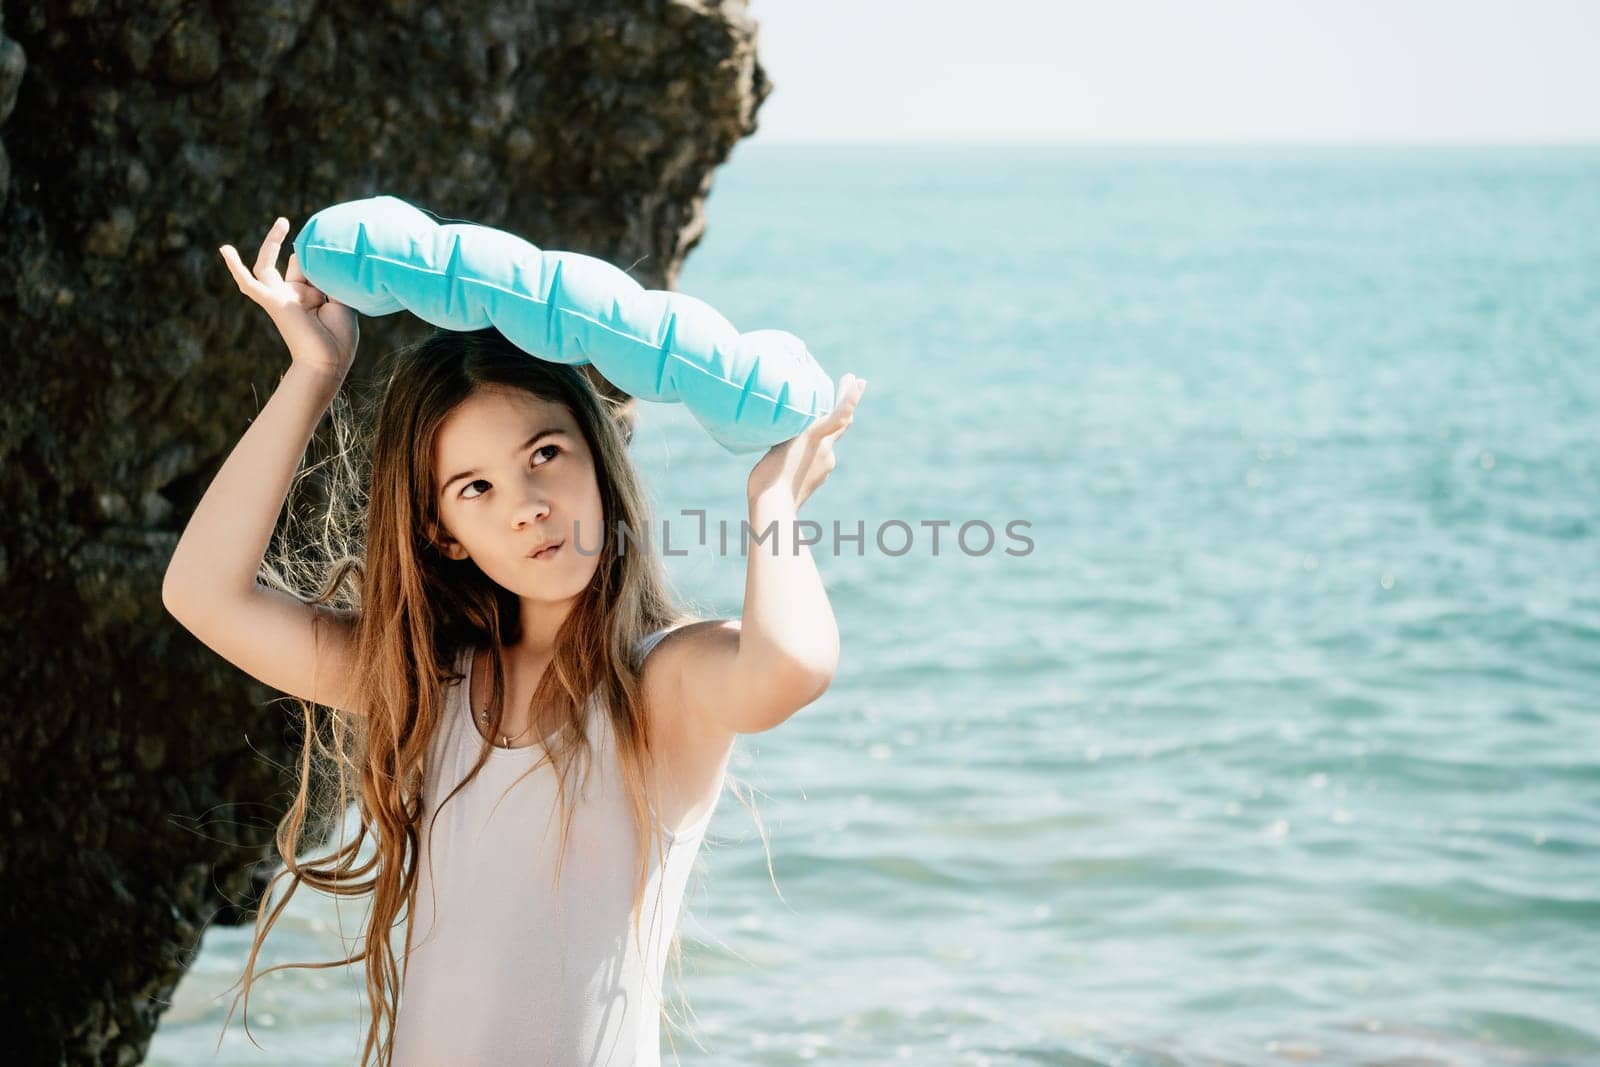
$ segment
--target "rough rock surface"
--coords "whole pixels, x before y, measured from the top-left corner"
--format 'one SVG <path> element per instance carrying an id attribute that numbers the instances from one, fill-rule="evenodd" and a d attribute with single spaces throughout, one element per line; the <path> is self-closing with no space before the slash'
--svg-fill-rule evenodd
<path id="1" fill-rule="evenodd" d="M 755 126 L 755 112 L 771 88 L 755 57 L 755 27 L 741 0 L 544 0 L 318 5 L 308 0 L 39 0 L 0 7 L 0 493 L 0 587 L 9 646 L 0 734 L 0 913 L 7 957 L 0 978 L 0 1013 L 12 1062 L 137 1063 L 207 924 L 250 920 L 276 821 L 291 794 L 294 706 L 222 661 L 165 614 L 159 593 L 166 564 L 193 506 L 288 362 L 267 318 L 236 289 L 216 249 L 232 242 L 249 261 L 275 214 L 290 218 L 291 238 L 311 212 L 332 203 L 387 191 L 446 215 L 508 228 L 546 247 L 580 250 L 626 267 L 646 287 L 667 287 L 700 234 L 713 170 Z M 365 320 L 353 382 L 419 326 L 405 314 Z"/>

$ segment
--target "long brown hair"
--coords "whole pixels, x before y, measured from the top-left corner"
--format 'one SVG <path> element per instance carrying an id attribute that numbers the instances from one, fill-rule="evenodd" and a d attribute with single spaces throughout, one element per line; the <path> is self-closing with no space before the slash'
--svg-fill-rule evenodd
<path id="1" fill-rule="evenodd" d="M 505 712 L 504 648 L 520 639 L 519 598 L 487 577 L 470 559 L 452 560 L 440 551 L 433 451 L 441 425 L 454 408 L 480 388 L 514 389 L 567 406 L 593 454 L 606 531 L 595 574 L 557 634 L 554 656 L 533 697 L 534 705 L 565 709 L 564 743 L 543 757 L 557 768 L 563 823 L 561 858 L 570 833 L 569 778 L 589 750 L 582 712 L 596 694 L 612 720 L 623 781 L 639 830 L 632 920 L 636 946 L 651 857 L 664 864 L 659 795 L 646 800 L 655 765 L 635 651 L 641 638 L 656 630 L 700 619 L 676 598 L 649 540 L 650 507 L 627 450 L 632 431 L 632 400 L 601 392 L 591 370 L 532 358 L 492 328 L 472 332 L 438 330 L 418 344 L 399 349 L 377 392 L 374 415 L 353 425 L 342 393 L 330 408 L 335 438 L 331 461 L 305 467 L 295 484 L 325 468 L 326 508 L 307 525 L 288 507 L 289 522 L 310 526 L 307 544 L 287 531 L 262 566 L 261 579 L 324 610 L 355 618 L 356 714 L 297 700 L 303 733 L 296 797 L 277 828 L 276 849 L 285 867 L 271 880 L 258 908 L 254 939 L 241 981 L 247 1037 L 249 993 L 261 944 L 301 882 L 339 897 L 372 895 L 363 945 L 341 961 L 277 964 L 261 974 L 289 967 L 322 969 L 364 962 L 370 1019 L 359 1063 L 389 1064 L 404 972 L 396 964 L 389 933 L 415 913 L 426 754 L 447 702 L 446 686 L 462 680 L 454 664 L 463 645 L 490 649 L 492 734 Z M 322 856 L 301 858 L 307 847 L 325 847 L 354 797 L 360 831 Z M 435 813 L 479 774 L 491 754 L 486 740 L 470 775 L 435 805 Z M 676 930 L 668 952 L 681 979 L 681 938 Z M 268 910 L 274 884 L 291 880 L 281 900 Z M 613 531 L 632 531 L 626 547 Z M 358 855 L 370 836 L 371 855 Z"/>

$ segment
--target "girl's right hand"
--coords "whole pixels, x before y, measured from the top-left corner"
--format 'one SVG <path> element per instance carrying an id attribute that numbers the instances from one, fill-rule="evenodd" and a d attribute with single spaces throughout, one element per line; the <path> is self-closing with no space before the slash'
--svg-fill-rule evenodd
<path id="1" fill-rule="evenodd" d="M 219 249 L 241 291 L 265 310 L 287 344 L 293 361 L 330 377 L 335 383 L 342 382 L 354 359 L 359 336 L 357 312 L 310 285 L 291 251 L 285 278 L 276 269 L 282 241 L 288 230 L 288 219 L 279 217 L 269 230 L 259 250 L 253 274 L 245 268 L 232 245 L 223 245 Z"/>

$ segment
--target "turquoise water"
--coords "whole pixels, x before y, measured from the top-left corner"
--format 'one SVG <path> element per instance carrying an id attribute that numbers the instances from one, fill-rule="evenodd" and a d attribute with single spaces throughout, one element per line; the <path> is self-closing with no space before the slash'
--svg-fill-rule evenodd
<path id="1" fill-rule="evenodd" d="M 868 533 L 863 551 L 815 549 L 843 633 L 843 661 L 831 691 L 778 730 L 741 739 L 732 771 L 757 794 L 777 886 L 749 813 L 725 795 L 683 927 L 693 1034 L 676 1038 L 683 1064 L 1575 1064 L 1600 1062 L 1600 373 L 1600 150 L 798 148 L 743 145 L 715 179 L 707 233 L 678 282 L 744 328 L 786 328 L 805 338 L 824 368 L 872 381 L 832 477 L 801 514 Z M 252 999 L 252 1048 L 235 1016 L 218 1055 L 212 1053 L 249 931 L 213 929 L 153 1044 L 151 1063 L 352 1063 L 361 1024 L 357 978 L 333 972 L 273 976 Z M 738 528 L 749 458 L 723 455 L 680 409 L 646 409 L 637 450 L 677 548 L 670 571 L 709 611 L 739 613 L 745 560 L 693 545 L 695 507 Z M 272 960 L 327 959 L 340 948 L 327 902 L 299 899 L 264 953 Z M 992 551 L 961 552 L 955 529 L 978 519 L 998 532 Z M 878 549 L 873 532 L 898 519 L 915 532 L 903 555 Z M 1026 520 L 1031 552 L 1007 555 L 1009 521 Z M 927 522 L 947 520 L 935 555 Z"/>

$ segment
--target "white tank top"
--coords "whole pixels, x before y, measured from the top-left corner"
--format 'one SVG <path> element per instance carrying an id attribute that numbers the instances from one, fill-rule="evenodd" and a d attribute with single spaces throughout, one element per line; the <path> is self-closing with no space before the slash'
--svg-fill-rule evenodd
<path id="1" fill-rule="evenodd" d="M 651 847 L 639 939 L 646 953 L 641 960 L 631 924 L 636 833 L 621 778 L 613 730 L 597 699 L 588 702 L 588 728 L 595 760 L 586 781 L 581 761 L 567 781 L 572 828 L 558 886 L 552 886 L 562 829 L 555 771 L 549 761 L 507 790 L 543 757 L 542 745 L 492 750 L 480 775 L 447 803 L 434 823 L 435 805 L 471 770 L 483 743 L 468 702 L 473 650 L 464 648 L 458 659 L 463 680 L 448 688 L 443 723 L 430 744 L 425 779 L 417 892 L 408 934 L 411 944 L 394 1034 L 394 1067 L 431 1067 L 438 1064 L 657 1067 L 660 1062 L 660 1004 L 666 955 L 692 866 L 717 803 L 678 834 L 664 831 L 664 870 Z M 669 632 L 660 629 L 641 642 L 637 663 Z M 431 872 L 427 850 L 432 821 Z"/>

